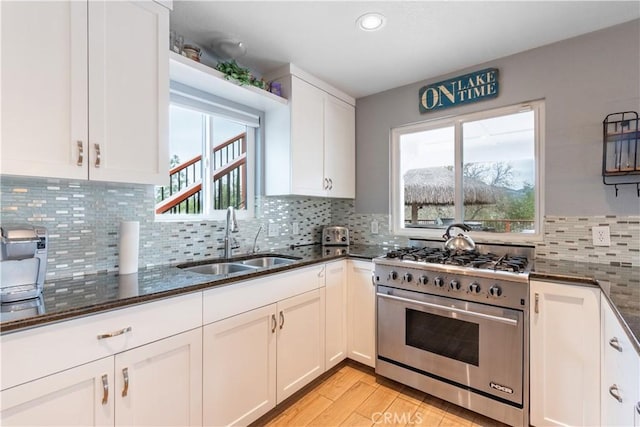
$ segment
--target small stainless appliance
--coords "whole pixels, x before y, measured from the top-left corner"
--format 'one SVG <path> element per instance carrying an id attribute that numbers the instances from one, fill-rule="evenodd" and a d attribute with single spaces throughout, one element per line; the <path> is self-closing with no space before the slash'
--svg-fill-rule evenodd
<path id="1" fill-rule="evenodd" d="M 35 298 L 41 295 L 45 279 L 47 266 L 48 236 L 46 228 L 40 226 L 22 225 L 10 226 L 4 225 L 0 227 L 1 232 L 0 251 L 0 302 L 5 303 Z"/>
<path id="2" fill-rule="evenodd" d="M 327 226 L 323 228 L 322 239 L 322 246 L 349 246 L 350 242 L 349 231 L 347 227 L 339 226 Z"/>
<path id="3" fill-rule="evenodd" d="M 391 251 L 386 256 L 374 259 L 374 278 L 377 289 L 377 350 L 376 373 L 382 375 L 510 425 L 528 425 L 528 275 L 534 248 L 526 246 L 496 245 L 476 245 L 475 250 L 461 252 L 444 249 L 441 241 L 413 240 L 410 247 Z"/>

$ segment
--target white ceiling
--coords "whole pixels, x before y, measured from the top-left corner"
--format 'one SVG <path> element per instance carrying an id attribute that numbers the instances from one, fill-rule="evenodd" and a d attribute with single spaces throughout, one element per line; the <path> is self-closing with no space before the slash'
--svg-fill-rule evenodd
<path id="1" fill-rule="evenodd" d="M 246 54 L 238 59 L 238 63 L 261 75 L 290 62 L 352 96 L 358 98 L 415 82 L 432 78 L 495 59 L 635 19 L 640 18 L 640 1 L 366 1 L 191 1 L 175 0 L 171 20 L 171 27 L 203 48 L 209 49 L 217 39 L 230 38 L 242 41 L 247 49 Z M 386 25 L 378 32 L 364 32 L 356 28 L 355 20 L 365 12 L 379 12 L 387 17 Z"/>

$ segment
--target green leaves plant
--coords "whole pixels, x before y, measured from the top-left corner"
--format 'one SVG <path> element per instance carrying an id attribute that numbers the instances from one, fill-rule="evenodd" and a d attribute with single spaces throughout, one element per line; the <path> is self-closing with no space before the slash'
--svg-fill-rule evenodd
<path id="1" fill-rule="evenodd" d="M 225 74 L 225 78 L 228 80 L 232 80 L 241 85 L 248 85 L 257 87 L 267 90 L 267 84 L 264 80 L 258 79 L 251 75 L 249 69 L 242 67 L 233 60 L 224 62 L 220 62 L 216 65 L 215 69 Z"/>

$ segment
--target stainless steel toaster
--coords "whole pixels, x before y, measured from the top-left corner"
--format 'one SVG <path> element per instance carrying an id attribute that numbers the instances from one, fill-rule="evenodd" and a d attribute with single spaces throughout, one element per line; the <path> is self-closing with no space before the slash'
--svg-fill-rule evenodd
<path id="1" fill-rule="evenodd" d="M 350 243 L 349 232 L 348 228 L 341 226 L 327 226 L 323 228 L 322 239 L 322 244 L 325 246 L 349 246 Z"/>
<path id="2" fill-rule="evenodd" d="M 4 303 L 29 299 L 38 297 L 42 292 L 46 274 L 48 245 L 48 236 L 46 227 L 26 225 L 1 225 L 0 230 L 0 302 Z"/>

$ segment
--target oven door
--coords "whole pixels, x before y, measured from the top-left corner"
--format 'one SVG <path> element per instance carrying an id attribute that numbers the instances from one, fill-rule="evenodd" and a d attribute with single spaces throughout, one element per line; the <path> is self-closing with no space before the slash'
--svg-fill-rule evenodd
<path id="1" fill-rule="evenodd" d="M 520 311 L 380 286 L 377 295 L 377 310 L 378 358 L 451 384 L 505 400 L 517 405 L 522 405 L 523 380 L 524 314 Z"/>

